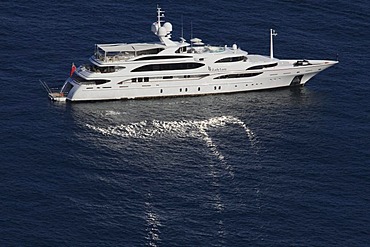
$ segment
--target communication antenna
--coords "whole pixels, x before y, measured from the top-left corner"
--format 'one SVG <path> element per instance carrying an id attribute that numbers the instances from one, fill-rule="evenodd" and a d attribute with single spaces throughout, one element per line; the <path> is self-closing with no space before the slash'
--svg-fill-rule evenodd
<path id="1" fill-rule="evenodd" d="M 157 6 L 157 22 L 159 27 L 161 26 L 161 22 L 164 22 L 160 19 L 165 17 L 164 15 L 165 11 L 161 10 L 160 6 L 159 5 L 158 3 Z"/>
<path id="2" fill-rule="evenodd" d="M 273 36 L 276 36 L 277 34 L 277 33 L 274 29 L 270 29 L 270 58 L 272 59 L 274 55 L 273 44 Z"/>
<path id="3" fill-rule="evenodd" d="M 193 38 L 193 25 L 191 20 L 191 35 L 190 42 Z M 193 42 L 191 42 L 191 49 L 193 46 Z"/>
<path id="4" fill-rule="evenodd" d="M 181 15 L 181 27 L 182 25 L 181 30 L 181 36 L 183 39 L 184 35 L 184 31 L 183 20 L 183 15 Z"/>

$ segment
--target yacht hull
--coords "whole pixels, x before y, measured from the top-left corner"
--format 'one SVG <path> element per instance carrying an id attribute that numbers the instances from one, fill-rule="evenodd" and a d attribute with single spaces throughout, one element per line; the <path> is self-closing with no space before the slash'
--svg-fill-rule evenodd
<path id="1" fill-rule="evenodd" d="M 167 79 L 145 82 L 130 82 L 119 84 L 122 79 L 122 77 L 112 81 L 103 85 L 85 85 L 77 83 L 70 78 L 66 81 L 65 88 L 68 83 L 72 88 L 68 93 L 66 99 L 69 101 L 90 101 L 109 100 L 130 99 L 183 96 L 200 95 L 227 93 L 232 93 L 262 90 L 292 86 L 305 85 L 313 76 L 337 63 L 336 61 L 313 61 L 312 65 L 296 67 L 282 68 L 278 66 L 273 69 L 255 70 L 254 73 L 261 73 L 255 77 L 245 78 L 217 79 L 226 73 L 215 73 L 196 79 Z M 245 72 L 245 70 L 239 71 L 228 72 L 227 75 Z M 198 70 L 198 74 L 210 73 L 208 71 Z M 141 76 L 148 76 L 146 73 Z"/>

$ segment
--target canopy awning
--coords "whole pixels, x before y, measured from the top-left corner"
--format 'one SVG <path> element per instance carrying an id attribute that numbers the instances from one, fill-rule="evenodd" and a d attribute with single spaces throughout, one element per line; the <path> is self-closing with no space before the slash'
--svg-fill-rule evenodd
<path id="1" fill-rule="evenodd" d="M 106 52 L 135 52 L 142 51 L 159 48 L 165 48 L 165 46 L 161 44 L 140 43 L 134 43 L 132 44 L 98 44 L 97 47 Z"/>

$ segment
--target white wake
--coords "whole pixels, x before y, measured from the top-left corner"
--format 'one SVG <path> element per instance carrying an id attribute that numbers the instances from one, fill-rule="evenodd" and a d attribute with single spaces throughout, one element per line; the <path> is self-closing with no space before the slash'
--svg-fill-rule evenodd
<path id="1" fill-rule="evenodd" d="M 242 127 L 253 148 L 255 141 L 255 136 L 253 132 L 244 122 L 237 118 L 232 116 L 222 116 L 220 117 L 216 117 L 205 120 L 192 120 L 170 121 L 161 121 L 157 120 L 147 121 L 148 120 L 128 124 L 112 125 L 104 127 L 95 126 L 90 124 L 86 124 L 86 127 L 107 136 L 118 136 L 126 138 L 134 138 L 147 139 L 170 136 L 175 137 L 190 137 L 202 139 L 212 153 L 217 158 L 233 178 L 234 174 L 231 166 L 226 163 L 224 155 L 220 152 L 218 147 L 208 133 L 209 130 L 219 128 L 228 125 L 236 125 Z M 113 112 L 109 112 L 109 115 L 116 115 L 119 113 Z"/>

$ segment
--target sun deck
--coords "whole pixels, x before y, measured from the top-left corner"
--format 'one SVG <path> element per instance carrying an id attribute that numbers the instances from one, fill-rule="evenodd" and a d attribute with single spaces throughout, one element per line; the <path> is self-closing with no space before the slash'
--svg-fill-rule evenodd
<path id="1" fill-rule="evenodd" d="M 167 48 L 166 46 L 161 44 L 141 43 L 135 43 L 133 44 L 97 44 L 95 48 L 95 53 L 94 55 L 96 59 L 102 62 L 107 62 L 126 61 L 132 58 L 142 55 L 150 55 L 157 54 Z"/>

